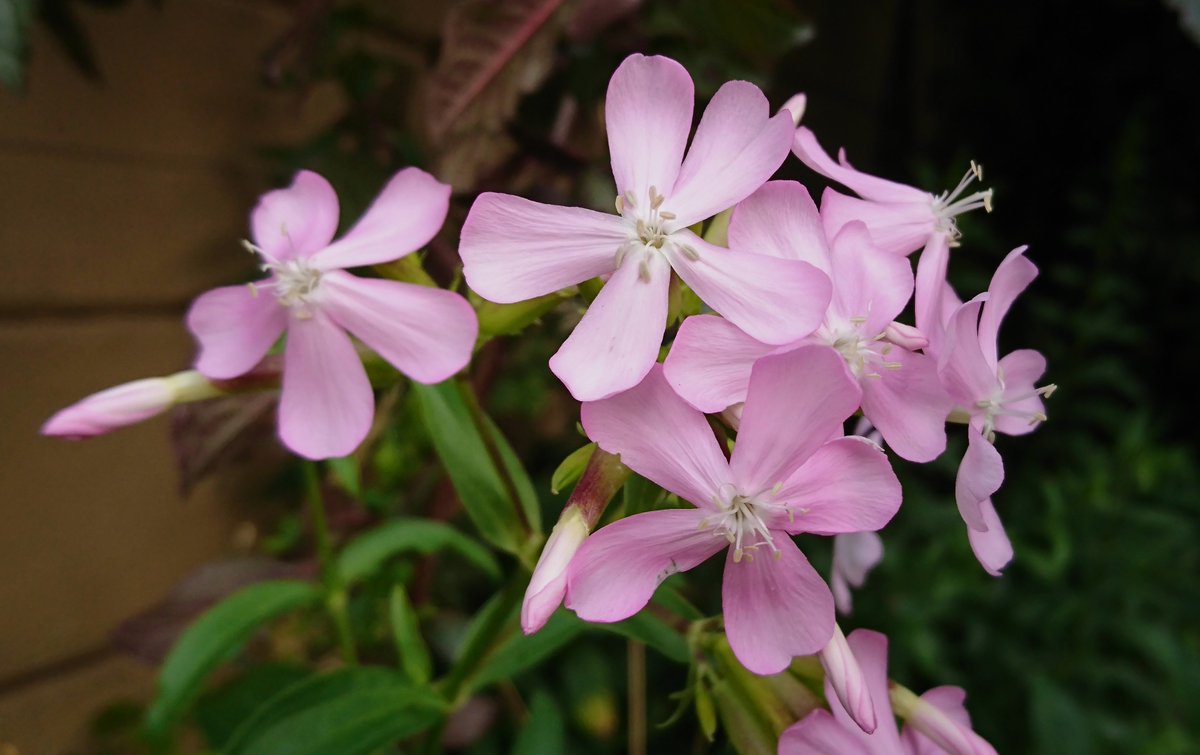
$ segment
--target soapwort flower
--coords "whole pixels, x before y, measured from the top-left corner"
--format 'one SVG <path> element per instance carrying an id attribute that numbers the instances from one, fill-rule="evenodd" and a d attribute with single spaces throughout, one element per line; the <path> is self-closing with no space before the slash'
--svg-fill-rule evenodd
<path id="1" fill-rule="evenodd" d="M 354 450 L 369 430 L 375 410 L 372 389 L 348 331 L 406 375 L 421 383 L 439 383 L 468 363 L 479 325 L 467 300 L 450 291 L 394 281 L 358 278 L 343 269 L 392 261 L 422 247 L 438 232 L 448 211 L 450 187 L 421 170 L 408 167 L 395 175 L 363 216 L 340 240 L 332 241 L 338 223 L 339 205 L 332 186 L 316 173 L 301 170 L 289 187 L 264 194 L 252 213 L 252 251 L 260 256 L 267 279 L 250 285 L 218 288 L 199 296 L 187 313 L 187 324 L 200 346 L 195 368 L 210 379 L 228 379 L 243 374 L 259 362 L 283 332 L 287 331 L 279 417 L 279 437 L 294 452 L 313 459 L 343 456 Z"/>
<path id="2" fill-rule="evenodd" d="M 766 97 L 749 82 L 731 81 L 722 86 L 710 102 L 687 149 L 695 94 L 690 76 L 680 64 L 666 57 L 631 55 L 615 71 L 607 92 L 606 119 L 613 171 L 617 187 L 616 216 L 581 208 L 550 206 L 510 195 L 485 193 L 476 200 L 463 227 L 460 249 L 467 283 L 485 299 L 506 304 L 544 295 L 598 276 L 611 275 L 577 327 L 550 361 L 550 367 L 579 401 L 594 401 L 637 385 L 655 363 L 666 324 L 669 282 L 672 270 L 708 305 L 760 341 L 789 344 L 815 329 L 829 299 L 828 283 L 820 273 L 802 262 L 714 247 L 687 228 L 737 203 L 763 184 L 785 159 L 794 128 L 789 110 L 770 117 Z"/>
<path id="3" fill-rule="evenodd" d="M 606 451 L 620 455 L 622 463 L 696 507 L 653 511 L 621 519 L 592 534 L 576 553 L 568 569 L 566 605 L 587 621 L 610 622 L 626 619 L 644 607 L 663 578 L 692 568 L 723 549 L 727 551 L 722 596 L 728 641 L 741 664 L 757 674 L 783 671 L 794 656 L 816 653 L 827 645 L 834 631 L 834 603 L 829 589 L 792 540 L 793 533 L 831 534 L 879 529 L 891 519 L 902 501 L 899 483 L 879 446 L 861 437 L 842 437 L 842 422 L 857 408 L 861 391 L 836 353 L 822 347 L 809 347 L 762 359 L 754 366 L 736 445 L 727 462 L 703 414 L 688 405 L 671 390 L 657 365 L 636 388 L 611 398 L 582 405 L 582 421 L 587 434 Z"/>

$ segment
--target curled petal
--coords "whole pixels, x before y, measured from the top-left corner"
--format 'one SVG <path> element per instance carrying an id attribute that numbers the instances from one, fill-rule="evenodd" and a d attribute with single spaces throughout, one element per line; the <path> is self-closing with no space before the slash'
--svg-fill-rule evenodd
<path id="1" fill-rule="evenodd" d="M 463 261 L 463 273 L 469 286 L 486 299 L 500 303 L 512 303 L 545 295 L 612 271 L 617 250 L 627 241 L 628 233 L 623 221 L 618 217 L 586 209 L 548 205 L 505 194 L 483 193 L 476 199 L 463 226 L 459 251 Z"/>
<path id="2" fill-rule="evenodd" d="M 826 686 L 834 691 L 837 699 L 856 724 L 867 734 L 873 733 L 877 727 L 876 713 L 866 678 L 857 661 L 840 627 L 835 625 L 833 635 L 829 643 L 819 652 L 819 658 L 826 675 Z"/>
<path id="3" fill-rule="evenodd" d="M 649 601 L 658 585 L 670 575 L 693 568 L 727 546 L 726 541 L 700 525 L 709 512 L 695 509 L 668 509 L 642 513 L 616 521 L 592 534 L 577 552 L 568 567 L 566 606 L 587 621 L 607 623 L 625 619 L 641 610 Z"/>
<path id="4" fill-rule="evenodd" d="M 883 755 L 872 748 L 857 735 L 846 728 L 824 709 L 817 709 L 785 731 L 779 740 L 778 755 Z M 896 751 L 886 755 L 900 755 Z"/>
<path id="5" fill-rule="evenodd" d="M 957 308 L 949 321 L 938 357 L 938 370 L 941 381 L 953 400 L 973 412 L 976 401 L 991 398 L 999 388 L 994 366 L 989 364 L 981 347 L 978 329 L 979 314 L 988 294 L 981 294 Z"/>
<path id="6" fill-rule="evenodd" d="M 199 343 L 199 351 L 195 364 L 196 369 L 209 378 L 218 379 L 232 378 L 247 372 L 259 362 L 283 332 L 287 324 L 287 312 L 271 294 L 257 292 L 252 285 L 224 287 L 205 292 L 193 302 L 185 318 L 187 326 Z"/>
<path id="7" fill-rule="evenodd" d="M 312 171 L 299 171 L 289 187 L 268 192 L 260 198 L 251 215 L 252 238 L 254 242 L 268 258 L 277 261 L 309 257 L 327 246 L 338 228 L 339 208 L 336 193 L 326 179 Z"/>
<path id="8" fill-rule="evenodd" d="M 279 434 L 286 447 L 307 459 L 321 459 L 346 456 L 356 448 L 369 431 L 374 412 L 374 398 L 366 373 L 348 336 L 318 308 L 306 319 L 293 318 L 289 325 L 279 413 Z"/>
<path id="9" fill-rule="evenodd" d="M 997 347 L 998 331 L 1002 320 L 1016 298 L 1036 277 L 1038 273 L 1037 267 L 1023 255 L 1027 247 L 1019 247 L 1008 254 L 994 274 L 988 290 L 988 298 L 979 321 L 979 339 L 985 359 L 994 369 L 997 363 Z"/>
<path id="10" fill-rule="evenodd" d="M 664 362 L 664 374 L 674 391 L 701 412 L 716 413 L 745 400 L 752 367 L 758 359 L 771 353 L 778 348 L 751 338 L 726 319 L 710 315 L 698 315 L 687 318 L 680 326 L 669 353 Z"/>
<path id="11" fill-rule="evenodd" d="M 998 374 L 1003 376 L 1005 388 L 1002 399 L 1006 414 L 998 414 L 994 420 L 996 432 L 1014 436 L 1027 434 L 1036 429 L 1038 423 L 1030 419 L 1045 415 L 1046 407 L 1041 395 L 1036 392 L 1036 384 L 1046 371 L 1046 361 L 1043 355 L 1034 350 L 1023 349 L 1010 352 L 998 362 Z"/>
<path id="12" fill-rule="evenodd" d="M 392 177 L 371 205 L 349 231 L 340 239 L 313 256 L 313 266 L 326 270 L 377 264 L 400 258 L 426 245 L 442 227 L 448 211 L 451 188 L 419 168 L 405 168 Z"/>
<path id="13" fill-rule="evenodd" d="M 992 443 L 988 442 L 974 426 L 968 430 L 968 447 L 958 470 L 955 487 L 956 502 L 963 519 L 971 529 L 985 533 L 988 528 L 982 506 L 1000 487 L 1005 477 L 1002 458 Z"/>
<path id="14" fill-rule="evenodd" d="M 906 726 L 903 737 L 905 743 L 915 755 L 996 755 L 996 750 L 985 740 L 972 730 L 969 717 L 963 705 L 965 694 L 961 688 L 945 686 L 932 689 L 921 695 L 910 709 L 905 711 Z"/>
<path id="15" fill-rule="evenodd" d="M 690 75 L 679 63 L 667 57 L 632 54 L 624 60 L 610 79 L 605 106 L 606 124 L 613 171 L 619 194 L 632 192 L 637 202 L 649 201 L 648 188 L 654 186 L 659 194 L 667 194 L 676 183 L 691 127 L 694 104 L 694 87 Z"/>
<path id="16" fill-rule="evenodd" d="M 812 170 L 853 190 L 865 199 L 877 202 L 929 202 L 931 198 L 929 194 L 913 187 L 873 176 L 854 169 L 844 162 L 835 162 L 820 145 L 812 131 L 803 125 L 796 130 L 792 147 L 793 153 Z"/>
<path id="17" fill-rule="evenodd" d="M 971 547 L 979 562 L 991 576 L 1000 576 L 1002 570 L 1012 559 L 1014 553 L 1012 545 L 989 497 L 981 502 L 979 506 L 987 530 L 982 532 L 968 527 L 968 536 Z"/>

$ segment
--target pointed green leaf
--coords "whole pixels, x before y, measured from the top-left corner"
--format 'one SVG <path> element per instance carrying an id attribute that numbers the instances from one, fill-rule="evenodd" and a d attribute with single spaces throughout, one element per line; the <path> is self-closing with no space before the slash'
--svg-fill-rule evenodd
<path id="1" fill-rule="evenodd" d="M 556 495 L 579 480 L 597 447 L 596 443 L 589 443 L 576 450 L 567 456 L 553 473 L 551 483 L 551 492 Z"/>
<path id="2" fill-rule="evenodd" d="M 402 585 L 393 585 L 389 603 L 389 612 L 394 640 L 401 666 L 408 677 L 415 685 L 422 686 L 428 684 L 432 675 L 432 665 L 429 651 L 421 635 L 417 616 Z"/>
<path id="3" fill-rule="evenodd" d="M 337 567 L 343 579 L 348 583 L 356 582 L 375 572 L 388 559 L 401 553 L 411 552 L 425 555 L 444 550 L 452 551 L 494 579 L 500 579 L 500 568 L 492 554 L 476 541 L 447 524 L 426 519 L 400 518 L 383 523 L 348 543 L 337 557 Z"/>
<path id="4" fill-rule="evenodd" d="M 566 738 L 566 728 L 563 715 L 554 697 L 544 690 L 538 690 L 533 696 L 530 706 L 530 716 L 528 722 L 522 727 L 512 751 L 513 755 L 559 755 L 568 752 Z"/>

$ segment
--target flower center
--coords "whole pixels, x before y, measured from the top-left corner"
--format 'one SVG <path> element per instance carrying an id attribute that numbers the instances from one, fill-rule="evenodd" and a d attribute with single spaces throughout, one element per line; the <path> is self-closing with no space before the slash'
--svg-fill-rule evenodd
<path id="1" fill-rule="evenodd" d="M 1057 389 L 1056 383 L 1034 388 L 1030 391 L 1016 396 L 1004 396 L 1004 387 L 1002 370 L 998 376 L 1000 380 L 1000 389 L 992 398 L 978 400 L 975 405 L 983 411 L 984 421 L 983 434 L 988 441 L 995 443 L 995 421 L 997 417 L 1004 416 L 1016 417 L 1028 420 L 1030 425 L 1035 425 L 1048 419 L 1046 414 L 1039 410 L 1027 410 L 1012 406 L 1035 396 L 1040 396 L 1046 399 L 1050 398 Z"/>
<path id="2" fill-rule="evenodd" d="M 664 249 L 676 249 L 693 261 L 700 259 L 698 253 L 689 245 L 680 243 L 671 238 L 674 231 L 669 225 L 676 219 L 675 213 L 661 209 L 666 198 L 657 191 L 655 185 L 648 188 L 646 201 L 640 205 L 637 196 L 630 190 L 616 197 L 615 204 L 617 211 L 629 224 L 629 238 L 618 247 L 614 262 L 616 268 L 620 268 L 628 254 L 640 254 L 639 265 L 639 278 L 647 283 L 650 279 L 650 262 L 652 255 L 663 253 Z"/>
<path id="3" fill-rule="evenodd" d="M 983 207 L 987 213 L 992 211 L 992 203 L 993 189 L 988 189 L 961 196 L 972 182 L 983 178 L 982 167 L 971 160 L 970 168 L 954 190 L 933 197 L 932 208 L 938 219 L 937 226 L 938 230 L 949 235 L 952 246 L 956 246 L 961 234 L 957 227 L 956 216 Z"/>
<path id="4" fill-rule="evenodd" d="M 902 367 L 901 363 L 885 359 L 894 346 L 885 340 L 886 332 L 870 337 L 863 333 L 862 328 L 866 321 L 866 317 L 852 317 L 840 327 L 822 326 L 817 335 L 842 355 L 853 375 L 857 378 L 867 377 L 874 379 L 882 378 L 881 369 L 897 370 Z"/>
<path id="5" fill-rule="evenodd" d="M 752 561 L 754 551 L 765 546 L 777 560 L 781 557 L 774 543 L 771 530 L 766 520 L 773 511 L 784 511 L 791 521 L 793 513 L 786 504 L 768 502 L 765 498 L 774 495 L 780 486 L 752 495 L 746 495 L 727 485 L 712 499 L 720 511 L 714 517 L 705 517 L 700 526 L 712 529 L 714 535 L 724 537 L 733 549 L 734 562 L 738 563 L 744 558 Z"/>
<path id="6" fill-rule="evenodd" d="M 301 319 L 311 318 L 312 313 L 309 307 L 314 301 L 323 273 L 303 259 L 292 259 L 280 261 L 269 256 L 261 249 L 247 241 L 245 246 L 264 260 L 261 269 L 272 274 L 272 279 L 266 283 L 252 283 L 248 284 L 255 294 L 262 289 L 270 290 L 280 305 L 293 311 Z"/>

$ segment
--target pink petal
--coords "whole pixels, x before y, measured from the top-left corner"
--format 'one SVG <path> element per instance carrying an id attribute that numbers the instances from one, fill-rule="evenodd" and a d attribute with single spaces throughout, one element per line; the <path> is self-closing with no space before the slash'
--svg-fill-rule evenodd
<path id="1" fill-rule="evenodd" d="M 656 362 L 666 325 L 670 269 L 660 255 L 650 255 L 645 261 L 650 280 L 642 279 L 641 255 L 628 254 L 621 268 L 607 282 L 572 333 L 549 362 L 550 368 L 578 401 L 593 401 L 602 399 L 637 385 Z"/>
<path id="2" fill-rule="evenodd" d="M 279 415 L 279 434 L 285 445 L 297 454 L 310 459 L 341 457 L 350 454 L 369 432 L 374 412 L 373 394 L 363 366 L 348 336 L 322 310 L 314 308 L 308 319 L 291 318 L 288 331 Z"/>
<path id="3" fill-rule="evenodd" d="M 810 168 L 820 174 L 846 186 L 864 198 L 878 202 L 931 202 L 931 196 L 927 193 L 909 186 L 863 173 L 839 162 L 835 162 L 820 145 L 812 131 L 801 125 L 795 132 L 792 148 L 793 153 Z"/>
<path id="4" fill-rule="evenodd" d="M 825 672 L 826 699 L 836 699 L 857 725 L 868 735 L 877 729 L 876 707 L 870 694 L 867 679 L 848 644 L 841 628 L 835 625 L 833 636 L 827 646 L 820 651 L 818 657 Z"/>
<path id="5" fill-rule="evenodd" d="M 463 261 L 463 272 L 469 286 L 486 299 L 501 303 L 511 303 L 541 296 L 613 271 L 616 252 L 628 239 L 627 228 L 619 217 L 581 208 L 552 206 L 505 194 L 483 193 L 476 199 L 463 226 L 459 251 Z"/>
<path id="6" fill-rule="evenodd" d="M 846 728 L 824 709 L 817 709 L 786 730 L 779 740 L 778 755 L 906 755 L 898 750 L 881 750 L 871 747 L 861 731 L 856 733 Z"/>
<path id="7" fill-rule="evenodd" d="M 701 412 L 716 413 L 745 400 L 752 367 L 756 360 L 774 351 L 777 347 L 762 343 L 746 335 L 728 320 L 710 315 L 699 315 L 686 318 L 680 326 L 664 365 L 664 374 L 674 391 Z"/>
<path id="8" fill-rule="evenodd" d="M 794 127 L 790 110 L 771 116 L 767 99 L 755 85 L 744 81 L 729 81 L 718 90 L 704 112 L 673 189 L 668 196 L 667 206 L 677 214 L 679 227 L 688 226 L 735 205 L 764 184 L 787 157 Z"/>
<path id="9" fill-rule="evenodd" d="M 834 537 L 832 566 L 830 584 L 838 611 L 848 615 L 852 609 L 851 587 L 858 588 L 863 585 L 869 572 L 880 563 L 883 557 L 883 546 L 881 538 L 875 532 L 839 533 Z"/>
<path id="10" fill-rule="evenodd" d="M 340 271 L 325 273 L 322 280 L 323 298 L 320 306 L 334 322 L 343 327 L 410 378 L 423 383 L 438 383 L 454 375 L 469 362 L 478 332 L 477 318 L 470 304 L 461 296 L 451 291 L 395 281 L 359 278 Z"/>
<path id="11" fill-rule="evenodd" d="M 863 413 L 880 432 L 890 448 L 901 457 L 912 462 L 927 462 L 939 457 L 946 447 L 946 419 L 954 404 L 939 381 L 935 362 L 931 357 L 914 353 L 899 347 L 894 347 L 884 356 L 888 361 L 901 365 L 899 369 L 880 369 L 880 379 L 866 378 L 861 381 Z"/>
<path id="12" fill-rule="evenodd" d="M 727 541 L 700 525 L 709 512 L 695 509 L 667 509 L 638 514 L 622 519 L 602 528 L 588 538 L 576 553 L 568 568 L 566 605 L 584 620 L 605 623 L 623 620 L 645 607 L 659 584 L 672 574 L 693 568 L 727 546 Z"/>
<path id="13" fill-rule="evenodd" d="M 985 740 L 972 730 L 969 716 L 964 708 L 965 694 L 961 687 L 941 686 L 930 690 L 920 696 L 920 703 L 907 722 L 902 738 L 904 744 L 913 755 L 997 755 L 995 749 Z"/>
<path id="14" fill-rule="evenodd" d="M 832 241 L 832 267 L 833 297 L 830 309 L 848 319 L 858 317 L 865 318 L 862 331 L 871 336 L 882 333 L 907 305 L 913 293 L 914 280 L 911 266 L 906 258 L 881 251 L 875 247 L 865 226 L 858 222 L 853 222 L 842 229 Z"/>
<path id="15" fill-rule="evenodd" d="M 988 294 L 981 294 L 959 307 L 949 321 L 940 352 L 938 371 L 944 387 L 955 401 L 969 411 L 976 412 L 975 401 L 991 398 L 999 387 L 993 365 L 988 363 L 981 348 L 978 327 L 979 312 Z"/>
<path id="16" fill-rule="evenodd" d="M 983 532 L 968 528 L 969 541 L 973 551 L 981 565 L 991 576 L 1000 576 L 1002 570 L 1012 559 L 1014 553 L 1012 545 L 989 497 L 979 504 L 987 530 Z"/>
<path id="17" fill-rule="evenodd" d="M 821 324 L 831 297 L 831 285 L 827 276 L 808 263 L 717 247 L 701 240 L 688 230 L 672 235 L 676 243 L 689 245 L 700 256 L 695 261 L 671 246 L 671 266 L 705 303 L 755 339 L 777 345 L 793 343 L 808 335 Z"/>
<path id="18" fill-rule="evenodd" d="M 994 418 L 996 432 L 1014 436 L 1027 434 L 1036 429 L 1037 423 L 1031 422 L 1031 415 L 1045 413 L 1045 404 L 1041 396 L 1035 392 L 1037 382 L 1046 371 L 1046 360 L 1038 351 L 1023 349 L 1009 353 L 999 361 L 998 372 L 1003 378 L 1005 388 L 1002 400 L 1006 411 L 1013 412 L 1020 416 L 999 415 Z"/>
<path id="19" fill-rule="evenodd" d="M 761 676 L 777 673 L 788 667 L 795 656 L 814 654 L 828 643 L 834 629 L 834 606 L 830 590 L 786 532 L 772 532 L 778 558 L 765 548 L 759 548 L 752 556 L 735 563 L 733 549 L 729 549 L 722 588 L 722 601 L 727 636 L 734 654 L 746 669 Z"/>
<path id="20" fill-rule="evenodd" d="M 661 367 L 655 365 L 642 383 L 631 389 L 604 400 L 584 403 L 581 409 L 582 424 L 589 437 L 608 453 L 619 454 L 623 463 L 641 475 L 697 506 L 707 507 L 719 489 L 731 482 L 728 465 L 713 433 L 703 415 L 688 405 L 673 392 L 663 376 Z"/>
<path id="21" fill-rule="evenodd" d="M 819 212 L 806 188 L 796 181 L 769 181 L 739 204 L 733 212 L 728 231 L 729 247 L 742 251 L 807 262 L 828 275 L 830 271 L 829 249 Z"/>
<path id="22" fill-rule="evenodd" d="M 1002 320 L 1017 296 L 1036 278 L 1038 271 L 1035 265 L 1023 256 L 1027 247 L 1021 247 L 1009 253 L 999 266 L 994 274 L 988 290 L 989 295 L 979 322 L 979 339 L 986 361 L 994 368 L 997 363 L 997 347 L 998 331 Z"/>
<path id="23" fill-rule="evenodd" d="M 942 297 L 947 287 L 946 280 L 949 256 L 949 239 L 943 232 L 930 235 L 918 262 L 915 283 L 915 320 L 917 328 L 927 336 L 933 345 L 932 353 L 936 356 L 937 351 L 943 339 L 943 334 L 947 324 L 943 318 L 943 311 Z"/>
<path id="24" fill-rule="evenodd" d="M 826 189 L 822 196 L 821 213 L 826 233 L 831 238 L 849 223 L 857 221 L 865 224 L 875 245 L 883 251 L 900 256 L 905 256 L 922 247 L 936 230 L 936 218 L 932 211 L 929 196 L 918 202 L 882 202 L 859 199 L 842 194 L 831 189 Z"/>
<path id="25" fill-rule="evenodd" d="M 576 552 L 589 535 L 589 527 L 580 507 L 572 503 L 564 509 L 545 544 L 534 569 L 523 600 L 521 612 L 521 624 L 524 634 L 531 634 L 542 628 L 564 599 L 567 585 L 567 569 Z"/>
<path id="26" fill-rule="evenodd" d="M 694 89 L 691 77 L 679 63 L 667 57 L 634 54 L 627 57 L 613 74 L 608 87 L 605 108 L 606 124 L 613 171 L 619 195 L 632 192 L 637 203 L 649 202 L 648 188 L 654 186 L 659 194 L 667 195 L 676 182 L 691 127 L 694 102 Z"/>
<path id="27" fill-rule="evenodd" d="M 288 188 L 271 191 L 261 197 L 251 214 L 251 232 L 254 243 L 271 259 L 280 261 L 288 259 L 309 257 L 328 245 L 338 227 L 339 209 L 337 197 L 331 185 L 320 175 L 310 171 L 299 171 Z"/>
<path id="28" fill-rule="evenodd" d="M 957 472 L 955 494 L 960 514 L 970 528 L 982 532 L 988 529 L 982 506 L 1000 487 L 1004 478 L 1003 460 L 993 444 L 988 442 L 977 428 L 973 426 L 968 430 L 968 447 Z"/>
<path id="29" fill-rule="evenodd" d="M 858 628 L 849 635 L 847 642 L 862 671 L 872 700 L 877 711 L 890 711 L 891 707 L 888 691 L 888 639 L 880 633 Z M 894 715 L 879 715 L 877 728 L 870 738 L 873 753 L 901 753 L 900 738 Z M 831 702 L 831 709 L 836 719 L 848 728 L 855 724 L 845 711 Z"/>
<path id="30" fill-rule="evenodd" d="M 185 319 L 187 326 L 198 342 L 199 352 L 194 367 L 208 378 L 227 379 L 246 373 L 258 363 L 281 335 L 287 323 L 287 312 L 269 291 L 256 291 L 248 285 L 217 288 L 200 295 L 191 305 Z"/>
<path id="31" fill-rule="evenodd" d="M 830 441 L 817 449 L 791 477 L 785 481 L 773 500 L 787 505 L 791 514 L 789 518 L 779 517 L 775 522 L 789 533 L 835 534 L 879 530 L 896 514 L 902 501 L 901 486 L 882 450 L 869 440 L 854 435 Z"/>
<path id="32" fill-rule="evenodd" d="M 104 434 L 116 429 L 142 421 L 163 412 L 172 406 L 175 398 L 169 380 L 161 378 L 148 378 L 118 385 L 91 395 L 57 412 L 45 422 L 40 431 L 44 435 L 77 440 Z"/>
<path id="33" fill-rule="evenodd" d="M 345 235 L 312 257 L 314 266 L 326 270 L 377 264 L 398 259 L 426 245 L 442 227 L 448 211 L 451 188 L 419 168 L 405 168 L 391 178 L 367 210 Z"/>
<path id="34" fill-rule="evenodd" d="M 761 358 L 753 368 L 737 441 L 732 455 L 731 466 L 740 489 L 748 493 L 766 489 L 786 480 L 820 447 L 833 436 L 841 434 L 843 421 L 858 408 L 861 390 L 836 351 L 824 346 L 806 346 L 793 351 Z"/>

